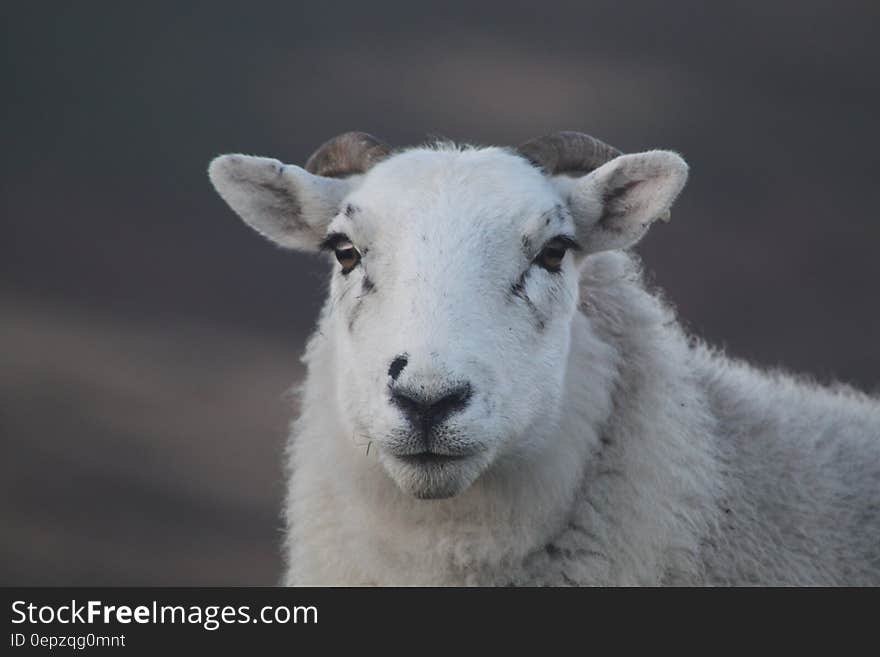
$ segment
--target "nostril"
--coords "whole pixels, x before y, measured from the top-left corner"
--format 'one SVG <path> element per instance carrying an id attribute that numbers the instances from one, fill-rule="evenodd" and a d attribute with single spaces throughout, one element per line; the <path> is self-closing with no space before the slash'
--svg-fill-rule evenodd
<path id="1" fill-rule="evenodd" d="M 431 404 L 431 413 L 442 418 L 462 410 L 466 406 L 470 399 L 472 393 L 470 384 L 464 384 L 451 391 Z"/>
<path id="2" fill-rule="evenodd" d="M 388 373 L 392 380 L 396 380 L 408 363 L 408 357 L 404 354 L 395 358 L 392 362 L 389 368 Z"/>

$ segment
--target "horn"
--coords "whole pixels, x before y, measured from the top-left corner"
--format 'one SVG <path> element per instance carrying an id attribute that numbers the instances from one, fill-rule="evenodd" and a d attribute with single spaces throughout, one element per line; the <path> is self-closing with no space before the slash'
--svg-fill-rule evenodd
<path id="1" fill-rule="evenodd" d="M 391 150 L 387 144 L 364 132 L 347 132 L 331 139 L 322 144 L 308 159 L 304 168 L 310 173 L 321 176 L 330 177 L 344 177 L 355 174 L 364 173 L 376 163 L 387 156 Z"/>
<path id="2" fill-rule="evenodd" d="M 587 173 L 622 154 L 619 150 L 585 133 L 566 131 L 540 137 L 528 141 L 518 146 L 517 152 L 550 175 L 566 173 Z"/>

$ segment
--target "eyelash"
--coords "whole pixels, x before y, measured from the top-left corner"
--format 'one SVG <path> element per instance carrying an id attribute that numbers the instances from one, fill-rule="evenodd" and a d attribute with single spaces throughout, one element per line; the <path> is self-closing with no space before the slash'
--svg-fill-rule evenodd
<path id="1" fill-rule="evenodd" d="M 338 243 L 342 241 L 351 241 L 344 233 L 335 232 L 327 235 L 322 241 L 319 246 L 319 249 L 323 251 L 333 251 Z"/>

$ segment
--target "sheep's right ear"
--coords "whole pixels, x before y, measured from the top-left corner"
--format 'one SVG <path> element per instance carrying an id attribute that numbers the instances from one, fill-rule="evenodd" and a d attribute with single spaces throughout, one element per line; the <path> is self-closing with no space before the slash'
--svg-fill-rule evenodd
<path id="1" fill-rule="evenodd" d="M 282 246 L 302 250 L 316 250 L 322 241 L 328 224 L 338 211 L 343 198 L 350 190 L 351 181 L 314 175 L 297 166 L 284 164 L 274 159 L 236 154 L 218 156 L 209 166 L 209 176 L 218 193 L 245 222 L 264 236 Z"/>

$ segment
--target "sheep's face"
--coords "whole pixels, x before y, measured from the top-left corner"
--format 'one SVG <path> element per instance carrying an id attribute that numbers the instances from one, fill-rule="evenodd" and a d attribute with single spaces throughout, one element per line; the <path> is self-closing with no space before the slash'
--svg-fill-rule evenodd
<path id="1" fill-rule="evenodd" d="M 683 183 L 683 164 L 677 156 L 663 152 L 668 169 L 681 172 L 673 193 L 635 226 L 598 226 L 613 201 L 626 210 L 644 198 L 620 198 L 642 183 L 657 197 L 658 187 L 632 178 L 621 165 L 596 177 L 608 164 L 583 179 L 553 179 L 514 154 L 501 150 L 416 149 L 392 156 L 363 175 L 344 180 L 321 178 L 271 160 L 228 155 L 215 162 L 210 173 L 223 197 L 252 225 L 282 244 L 326 250 L 334 263 L 322 329 L 333 357 L 311 366 L 327 368 L 335 381 L 336 399 L 327 399 L 328 411 L 338 415 L 352 449 L 373 453 L 402 490 L 419 498 L 449 498 L 465 489 L 498 460 L 542 449 L 563 403 L 572 318 L 577 307 L 578 265 L 595 244 L 627 245 L 641 235 L 652 217 L 663 213 Z"/>
<path id="2" fill-rule="evenodd" d="M 569 323 L 576 306 L 577 272 L 572 252 L 576 244 L 574 224 L 558 193 L 539 171 L 520 158 L 498 153 L 413 151 L 387 160 L 368 173 L 328 226 L 326 246 L 337 261 L 332 277 L 329 304 L 336 358 L 334 365 L 341 413 L 362 450 L 369 442 L 390 475 L 404 490 L 421 497 L 445 497 L 461 491 L 500 455 L 526 446 L 536 422 L 553 422 L 561 394 L 569 342 Z"/>

